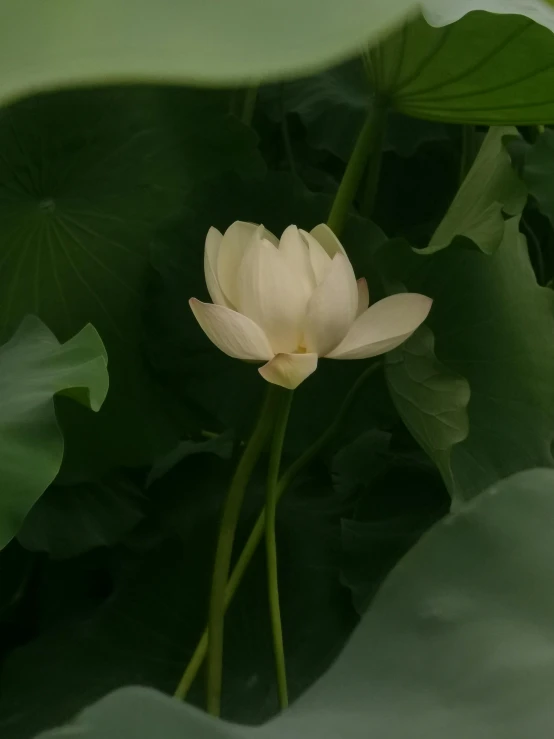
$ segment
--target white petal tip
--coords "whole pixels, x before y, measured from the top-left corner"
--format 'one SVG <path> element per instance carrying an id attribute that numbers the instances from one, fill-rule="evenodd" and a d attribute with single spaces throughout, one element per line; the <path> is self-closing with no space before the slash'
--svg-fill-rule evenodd
<path id="1" fill-rule="evenodd" d="M 336 237 L 334 233 L 326 223 L 321 223 L 314 227 L 310 232 L 314 236 L 314 232 L 318 233 L 322 233 L 331 234 L 335 239 Z"/>
<path id="2" fill-rule="evenodd" d="M 345 250 L 340 241 L 332 230 L 327 224 L 323 223 L 313 228 L 310 233 L 320 244 L 331 258 L 337 253 L 341 253 L 347 256 Z"/>
<path id="3" fill-rule="evenodd" d="M 292 225 L 287 226 L 282 233 L 281 239 L 283 235 L 288 233 L 288 232 L 292 233 L 296 233 L 299 231 L 298 227 L 294 224 L 290 224 Z"/>

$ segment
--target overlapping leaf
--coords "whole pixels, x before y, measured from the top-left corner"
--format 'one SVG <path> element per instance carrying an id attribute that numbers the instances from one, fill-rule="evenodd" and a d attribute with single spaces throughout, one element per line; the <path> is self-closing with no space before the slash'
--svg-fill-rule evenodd
<path id="1" fill-rule="evenodd" d="M 347 0 L 340 6 L 332 0 L 326 0 L 315 8 L 310 0 L 281 0 L 278 5 L 250 0 L 231 0 L 214 6 L 201 0 L 136 0 L 132 9 L 122 0 L 96 0 L 95 5 L 53 6 L 38 0 L 8 0 L 0 11 L 0 68 L 4 70 L 0 83 L 0 100 L 54 87 L 113 82 L 150 82 L 212 84 L 236 84 L 309 71 L 356 52 L 363 44 L 377 38 L 416 7 L 414 0 Z"/>

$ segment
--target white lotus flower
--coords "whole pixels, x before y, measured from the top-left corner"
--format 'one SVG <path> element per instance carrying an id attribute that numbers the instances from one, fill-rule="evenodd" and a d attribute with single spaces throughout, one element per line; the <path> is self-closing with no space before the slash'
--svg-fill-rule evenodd
<path id="1" fill-rule="evenodd" d="M 189 302 L 196 319 L 211 341 L 228 356 L 244 360 L 266 362 L 258 371 L 269 382 L 292 390 L 316 370 L 319 356 L 337 359 L 363 359 L 385 353 L 405 341 L 428 316 L 432 300 L 424 295 L 403 293 L 388 297 L 369 307 L 369 295 L 365 279 L 356 280 L 351 264 L 341 244 L 327 225 L 319 225 L 309 233 L 292 226 L 286 228 L 280 240 L 259 225 L 235 221 L 223 235 L 215 228 L 209 229 L 205 246 L 205 278 L 213 304 L 204 303 L 193 297 Z"/>

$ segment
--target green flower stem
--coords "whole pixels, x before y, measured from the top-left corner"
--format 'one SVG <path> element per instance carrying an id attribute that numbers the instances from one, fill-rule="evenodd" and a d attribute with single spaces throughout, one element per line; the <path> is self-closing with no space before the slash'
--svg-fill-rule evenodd
<path id="1" fill-rule="evenodd" d="M 240 117 L 242 122 L 246 125 L 251 126 L 252 122 L 258 94 L 258 85 L 247 87 L 245 91 L 241 115 Z"/>
<path id="2" fill-rule="evenodd" d="M 295 163 L 294 154 L 291 141 L 286 109 L 285 100 L 286 85 L 283 82 L 280 87 L 280 93 L 281 133 L 287 162 L 291 173 L 294 177 L 298 176 Z"/>
<path id="3" fill-rule="evenodd" d="M 360 183 L 371 150 L 373 138 L 373 116 L 371 111 L 361 130 L 335 197 L 327 223 L 336 236 L 340 238 L 341 233 Z"/>
<path id="4" fill-rule="evenodd" d="M 360 388 L 377 369 L 382 366 L 382 362 L 378 361 L 372 364 L 362 372 L 348 393 L 338 413 L 326 430 L 286 471 L 280 478 L 277 493 L 278 501 L 302 469 L 314 459 L 329 442 L 339 427 L 350 408 L 355 397 Z M 248 567 L 264 535 L 266 512 L 264 508 L 260 514 L 241 553 L 230 576 L 225 592 L 225 610 L 229 606 L 233 599 Z M 175 692 L 175 697 L 184 700 L 206 656 L 208 649 L 208 630 L 206 629 L 201 636 L 194 653 L 186 668 L 182 678 Z"/>
<path id="5" fill-rule="evenodd" d="M 462 125 L 461 138 L 461 150 L 460 161 L 459 180 L 458 185 L 462 185 L 473 164 L 477 154 L 478 149 L 478 145 L 476 137 L 476 130 L 474 125 Z"/>
<path id="6" fill-rule="evenodd" d="M 371 115 L 371 125 L 369 158 L 366 175 L 364 190 L 361 202 L 360 212 L 367 218 L 372 218 L 380 178 L 383 154 L 383 148 L 386 130 L 388 111 L 386 103 L 377 96 L 374 100 Z"/>
<path id="7" fill-rule="evenodd" d="M 276 512 L 279 495 L 279 473 L 284 439 L 293 396 L 293 391 L 281 389 L 280 393 L 280 403 L 276 415 L 270 454 L 265 515 L 265 532 L 268 593 L 279 701 L 281 709 L 285 709 L 288 705 L 288 694 L 279 598 L 277 546 L 276 539 Z"/>
<path id="8" fill-rule="evenodd" d="M 246 488 L 256 463 L 269 437 L 274 419 L 274 409 L 278 396 L 276 386 L 269 385 L 263 405 L 255 428 L 245 448 L 234 475 L 223 507 L 215 556 L 209 607 L 208 626 L 206 702 L 208 712 L 217 717 L 220 713 L 224 628 L 225 596 L 236 529 Z"/>

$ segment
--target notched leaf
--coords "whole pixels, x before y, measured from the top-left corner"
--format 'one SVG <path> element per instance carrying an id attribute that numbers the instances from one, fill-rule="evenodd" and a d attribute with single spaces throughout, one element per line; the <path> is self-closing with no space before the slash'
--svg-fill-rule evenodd
<path id="1" fill-rule="evenodd" d="M 93 326 L 87 325 L 75 336 L 64 344 L 60 344 L 52 332 L 35 316 L 27 316 L 12 338 L 0 348 L 0 401 L 2 408 L 0 419 L 0 548 L 6 545 L 17 532 L 29 510 L 55 477 L 61 465 L 64 447 L 63 437 L 57 422 L 54 406 L 54 396 L 69 389 L 80 389 L 73 396 L 97 412 L 101 406 L 108 391 L 107 355 L 101 340 Z"/>
<path id="2" fill-rule="evenodd" d="M 484 253 L 491 254 L 500 246 L 504 236 L 505 224 L 504 216 L 515 216 L 522 212 L 527 200 L 527 188 L 513 168 L 510 156 L 505 147 L 505 139 L 519 136 L 516 127 L 491 127 L 483 143 L 475 161 L 446 214 L 430 240 L 429 246 L 420 252 L 430 254 L 449 246 L 456 237 L 462 236 L 472 240 Z"/>

